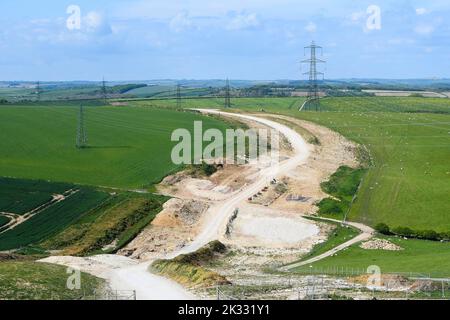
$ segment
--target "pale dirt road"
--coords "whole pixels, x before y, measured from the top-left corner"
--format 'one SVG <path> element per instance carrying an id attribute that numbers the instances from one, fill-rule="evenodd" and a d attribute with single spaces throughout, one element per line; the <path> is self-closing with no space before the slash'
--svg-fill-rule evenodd
<path id="1" fill-rule="evenodd" d="M 277 131 L 289 141 L 293 150 L 293 156 L 275 166 L 271 166 L 261 170 L 256 180 L 252 183 L 243 187 L 240 191 L 223 202 L 210 208 L 206 214 L 200 233 L 192 243 L 181 249 L 166 256 L 166 258 L 172 258 L 184 254 L 196 251 L 211 241 L 219 239 L 223 236 L 227 222 L 235 209 L 243 202 L 269 184 L 271 180 L 285 174 L 306 162 L 310 154 L 309 146 L 299 134 L 286 126 L 273 121 L 254 116 L 221 112 L 216 110 L 207 110 L 203 109 L 198 111 L 211 114 L 219 114 L 256 122 L 267 126 Z M 197 298 L 175 282 L 152 274 L 147 270 L 152 261 L 136 265 L 131 262 L 127 265 L 120 264 L 113 266 L 114 257 L 109 257 L 109 270 L 103 274 L 114 290 L 136 290 L 137 299 L 148 300 L 170 300 L 183 299 L 188 300 Z M 64 264 L 64 257 L 58 257 L 57 263 L 77 267 L 69 262 Z M 117 258 L 119 262 L 123 262 L 123 257 Z M 46 262 L 51 262 L 53 258 L 49 258 Z M 343 244 L 344 248 L 349 244 Z M 335 250 L 340 251 L 339 247 Z"/>
<path id="2" fill-rule="evenodd" d="M 350 222 L 343 223 L 344 224 L 355 228 L 361 231 L 361 234 L 342 244 L 322 254 L 302 262 L 294 263 L 280 268 L 281 271 L 287 271 L 303 266 L 308 265 L 326 258 L 332 256 L 337 253 L 357 243 L 368 240 L 374 236 L 375 230 L 363 224 Z M 340 223 L 342 223 L 342 221 L 331 219 L 324 218 L 320 220 L 330 221 Z"/>
<path id="3" fill-rule="evenodd" d="M 211 207 L 206 214 L 207 221 L 202 227 L 202 231 L 193 242 L 180 250 L 169 255 L 168 258 L 173 258 L 179 255 L 194 252 L 210 242 L 219 238 L 224 234 L 229 218 L 241 202 L 245 201 L 250 197 L 259 192 L 265 187 L 269 185 L 271 181 L 281 175 L 285 174 L 306 162 L 310 154 L 310 150 L 307 144 L 301 136 L 295 131 L 283 125 L 273 121 L 253 116 L 222 112 L 217 110 L 203 109 L 199 109 L 200 112 L 210 114 L 219 114 L 225 116 L 239 118 L 263 124 L 277 131 L 288 139 L 294 152 L 294 156 L 283 162 L 266 168 L 261 171 L 257 180 L 253 183 L 244 187 L 241 191 L 219 205 Z"/>

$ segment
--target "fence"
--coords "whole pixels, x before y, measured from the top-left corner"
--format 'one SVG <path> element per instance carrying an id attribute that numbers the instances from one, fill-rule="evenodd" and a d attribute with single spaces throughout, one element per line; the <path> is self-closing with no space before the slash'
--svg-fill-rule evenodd
<path id="1" fill-rule="evenodd" d="M 382 275 L 381 283 L 377 285 L 370 285 L 366 278 L 356 278 L 363 275 L 370 276 L 365 270 L 353 268 L 333 268 L 339 276 L 346 276 L 350 279 L 344 279 L 326 275 L 312 274 L 280 277 L 276 276 L 265 281 L 258 281 L 246 284 L 217 286 L 211 289 L 210 293 L 215 293 L 215 299 L 220 300 L 271 299 L 278 297 L 284 299 L 311 300 L 331 300 L 362 299 L 369 300 L 373 299 L 384 300 L 450 300 L 450 279 L 430 278 L 418 273 L 392 273 Z M 351 276 L 356 277 L 351 280 Z"/>
<path id="2" fill-rule="evenodd" d="M 134 289 L 133 291 L 127 290 L 111 290 L 107 289 L 105 290 L 100 291 L 96 291 L 91 295 L 85 295 L 83 299 L 84 300 L 136 300 L 137 296 L 136 297 L 136 292 Z"/>

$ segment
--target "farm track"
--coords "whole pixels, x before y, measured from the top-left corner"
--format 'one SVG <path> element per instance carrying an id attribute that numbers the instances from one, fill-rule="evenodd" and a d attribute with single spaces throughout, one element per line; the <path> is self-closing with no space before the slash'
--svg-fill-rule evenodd
<path id="1" fill-rule="evenodd" d="M 19 225 L 29 220 L 38 214 L 56 204 L 63 201 L 72 196 L 81 190 L 75 189 L 71 189 L 60 195 L 54 195 L 52 199 L 46 203 L 41 205 L 38 207 L 22 215 L 15 214 L 11 213 L 0 213 L 1 214 L 11 218 L 12 219 L 7 225 L 2 228 L 4 228 L 0 233 L 1 234 L 5 233 L 15 228 Z"/>
<path id="2" fill-rule="evenodd" d="M 328 221 L 333 222 L 340 223 L 347 226 L 353 227 L 359 230 L 361 233 L 348 241 L 337 246 L 324 253 L 317 256 L 304 261 L 297 262 L 280 268 L 280 271 L 287 271 L 303 266 L 311 264 L 324 259 L 328 257 L 332 256 L 341 251 L 346 249 L 351 246 L 357 243 L 368 240 L 372 238 L 375 232 L 372 228 L 363 224 L 359 223 L 348 222 L 342 223 L 344 222 L 338 220 L 326 218 L 320 218 L 320 220 Z"/>
<path id="3" fill-rule="evenodd" d="M 204 110 L 198 110 L 207 114 L 219 114 L 254 122 L 261 124 L 277 131 L 289 141 L 293 151 L 293 155 L 276 166 L 264 168 L 259 173 L 258 178 L 250 184 L 243 187 L 237 192 L 221 203 L 213 207 L 207 213 L 200 232 L 196 238 L 187 246 L 165 255 L 167 259 L 173 258 L 179 255 L 195 252 L 211 241 L 221 238 L 224 234 L 226 226 L 236 207 L 270 183 L 273 179 L 285 174 L 308 161 L 309 155 L 308 146 L 300 134 L 283 124 L 256 116 L 222 112 L 215 110 Z M 171 280 L 152 274 L 148 270 L 153 261 L 148 261 L 144 263 L 139 263 L 135 260 L 115 255 L 86 258 L 80 262 L 72 257 L 52 257 L 43 261 L 75 267 L 82 267 L 88 263 L 90 270 L 108 270 L 102 271 L 102 275 L 114 290 L 136 290 L 138 299 L 194 299 L 193 295 Z M 364 238 L 368 234 L 363 232 Z"/>

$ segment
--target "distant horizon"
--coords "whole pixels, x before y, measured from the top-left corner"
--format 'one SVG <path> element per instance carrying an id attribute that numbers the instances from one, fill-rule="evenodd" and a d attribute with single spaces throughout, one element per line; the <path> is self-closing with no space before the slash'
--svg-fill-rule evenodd
<path id="1" fill-rule="evenodd" d="M 125 1 L 115 0 L 40 1 L 22 0 L 18 2 L 1 1 L 0 36 L 0 77 L 6 81 L 76 81 L 66 79 L 88 79 L 79 81 L 98 81 L 101 76 L 118 81 L 129 81 L 128 79 L 192 79 L 255 79 L 259 81 L 270 79 L 306 79 L 303 74 L 308 67 L 300 62 L 306 58 L 304 48 L 314 41 L 324 49 L 318 53 L 327 64 L 319 67 L 327 79 L 415 79 L 450 78 L 450 6 L 450 2 L 442 0 L 377 0 L 340 0 L 230 0 L 226 1 L 182 0 L 129 0 Z"/>
<path id="2" fill-rule="evenodd" d="M 446 78 L 422 78 L 327 78 L 319 82 L 334 81 L 404 81 L 450 81 L 450 77 Z M 179 81 L 190 81 L 194 82 L 209 81 L 226 81 L 227 78 L 168 78 L 142 79 L 109 80 L 105 78 L 105 82 L 109 83 L 116 82 L 127 82 L 131 83 L 136 82 L 150 82 Z M 37 79 L 33 80 L 0 80 L 0 83 L 9 83 L 13 82 L 18 83 L 35 83 L 39 82 L 44 83 L 75 83 L 79 82 L 92 83 L 101 83 L 103 79 L 97 80 L 54 80 Z M 228 78 L 229 81 L 254 82 L 293 82 L 297 81 L 308 82 L 308 79 L 241 79 L 235 78 L 237 79 Z"/>

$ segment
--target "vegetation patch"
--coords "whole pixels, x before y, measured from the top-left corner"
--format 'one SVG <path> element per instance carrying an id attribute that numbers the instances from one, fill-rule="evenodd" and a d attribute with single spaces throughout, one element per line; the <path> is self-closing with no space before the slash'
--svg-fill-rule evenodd
<path id="1" fill-rule="evenodd" d="M 45 181 L 40 181 L 6 178 L 0 178 L 0 212 L 5 212 L 19 214 L 24 214 L 51 200 L 53 194 L 62 194 L 66 191 L 71 189 L 74 185 L 63 183 L 52 183 Z"/>
<path id="2" fill-rule="evenodd" d="M 334 255 L 312 264 L 313 268 L 317 270 L 353 270 L 366 270 L 370 266 L 376 265 L 380 267 L 383 274 L 387 273 L 408 272 L 419 273 L 428 277 L 440 277 L 445 278 L 450 276 L 450 252 L 448 243 L 411 239 L 406 240 L 402 238 L 392 237 L 380 237 L 380 239 L 384 239 L 404 249 L 399 251 L 371 250 L 366 250 L 359 247 L 360 243 L 354 245 L 349 248 Z M 301 273 L 310 272 L 310 265 L 294 269 L 294 272 L 299 272 Z"/>
<path id="3" fill-rule="evenodd" d="M 158 260 L 153 263 L 150 268 L 155 272 L 161 275 L 166 276 L 184 285 L 196 287 L 207 287 L 215 285 L 220 285 L 229 284 L 229 281 L 224 277 L 217 273 L 207 269 L 208 264 L 213 260 L 219 256 L 226 253 L 226 248 L 220 241 L 213 241 L 204 247 L 193 253 L 179 256 L 171 260 Z"/>
<path id="4" fill-rule="evenodd" d="M 67 280 L 69 276 L 66 272 L 67 268 L 55 265 L 28 261 L 11 261 L 7 262 L 0 262 L 0 300 L 80 300 L 87 296 L 93 296 L 95 291 L 104 287 L 104 281 L 93 276 L 83 273 L 81 275 L 81 286 L 80 290 L 69 290 L 67 287 Z"/>
<path id="5" fill-rule="evenodd" d="M 319 214 L 326 216 L 339 217 L 343 216 L 348 211 L 354 196 L 355 196 L 365 171 L 364 169 L 353 169 L 347 166 L 343 166 L 338 169 L 338 171 L 332 175 L 328 181 L 322 183 L 321 188 L 325 192 L 335 198 L 328 198 L 324 199 L 318 203 L 319 210 Z"/>
<path id="6" fill-rule="evenodd" d="M 6 225 L 10 222 L 10 218 L 6 217 L 7 216 L 0 215 L 0 230 L 1 232 L 1 227 L 5 226 Z"/>
<path id="7" fill-rule="evenodd" d="M 306 219 L 317 221 L 322 223 L 326 223 L 333 226 L 334 228 L 328 236 L 327 240 L 321 243 L 316 244 L 310 252 L 303 256 L 297 262 L 305 261 L 322 254 L 350 240 L 358 235 L 359 231 L 352 227 L 346 226 L 339 223 L 328 221 L 318 218 L 310 217 L 306 217 Z"/>
<path id="8" fill-rule="evenodd" d="M 161 210 L 163 203 L 167 201 L 166 197 L 151 195 L 139 195 L 126 193 L 119 195 L 107 203 L 77 221 L 71 226 L 56 236 L 42 243 L 43 247 L 49 250 L 63 250 L 63 254 L 68 255 L 82 256 L 97 253 L 114 253 L 128 243 L 144 228 L 152 221 Z"/>
<path id="9" fill-rule="evenodd" d="M 56 203 L 35 215 L 31 218 L 12 229 L 0 234 L 0 251 L 15 249 L 40 242 L 54 235 L 63 230 L 79 218 L 97 206 L 110 196 L 106 193 L 89 188 L 81 188 L 78 192 L 72 195 L 63 201 Z"/>
<path id="10" fill-rule="evenodd" d="M 387 225 L 383 223 L 375 225 L 375 230 L 380 233 L 386 235 L 394 235 L 407 238 L 414 239 L 420 239 L 434 241 L 450 241 L 450 232 L 437 232 L 433 230 L 413 230 L 407 227 L 401 227 L 391 228 Z"/>

